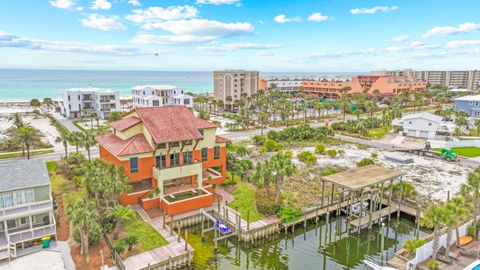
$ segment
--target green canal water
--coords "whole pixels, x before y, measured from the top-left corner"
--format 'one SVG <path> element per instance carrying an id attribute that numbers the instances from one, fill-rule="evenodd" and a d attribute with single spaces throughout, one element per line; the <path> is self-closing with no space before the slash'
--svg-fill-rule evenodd
<path id="1" fill-rule="evenodd" d="M 218 242 L 218 252 L 214 253 L 213 231 L 205 233 L 205 240 L 201 241 L 199 226 L 189 229 L 188 243 L 195 249 L 194 262 L 191 269 L 234 270 L 241 269 L 329 269 L 369 269 L 362 263 L 365 257 L 380 259 L 381 237 L 379 226 L 375 226 L 370 232 L 366 229 L 361 231 L 360 235 L 356 233 L 337 235 L 336 230 L 336 220 L 334 219 L 327 225 L 324 221 L 320 221 L 318 225 L 312 224 L 308 225 L 306 229 L 302 226 L 298 226 L 294 232 L 289 231 L 286 236 L 283 231 L 278 235 L 263 239 L 253 244 L 238 243 L 234 236 Z M 384 258 L 391 258 L 394 252 L 400 249 L 404 240 L 414 236 L 414 221 L 406 217 L 401 217 L 399 221 L 392 217 L 391 223 L 385 222 L 384 237 Z M 342 232 L 346 230 L 343 224 Z M 425 235 L 421 230 L 420 236 Z"/>

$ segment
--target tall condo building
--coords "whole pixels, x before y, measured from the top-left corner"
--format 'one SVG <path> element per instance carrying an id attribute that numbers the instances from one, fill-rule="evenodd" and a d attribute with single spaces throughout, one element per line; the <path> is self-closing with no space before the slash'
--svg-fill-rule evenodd
<path id="1" fill-rule="evenodd" d="M 231 97 L 231 101 L 232 105 L 236 100 L 242 99 L 244 97 L 250 97 L 252 94 L 256 93 L 259 88 L 260 79 L 259 75 L 259 71 L 231 70 L 225 70 L 223 71 L 214 71 L 213 74 L 214 96 L 215 100 L 222 100 L 226 104 L 230 104 L 229 97 Z"/>
<path id="2" fill-rule="evenodd" d="M 120 101 L 118 92 L 111 89 L 101 88 L 71 88 L 69 89 L 65 89 L 62 94 L 63 102 L 62 113 L 69 118 L 77 118 L 83 116 L 87 116 L 93 113 L 94 114 L 102 119 L 108 117 L 112 112 L 120 110 Z"/>
<path id="3" fill-rule="evenodd" d="M 193 103 L 193 98 L 189 95 L 184 93 L 185 89 L 170 85 L 144 85 L 142 86 L 136 86 L 131 89 L 133 106 L 138 108 L 139 107 L 157 107 L 167 105 L 183 105 L 191 107 Z"/>
<path id="4" fill-rule="evenodd" d="M 420 80 L 422 80 L 433 85 L 444 85 L 459 88 L 465 88 L 471 90 L 480 90 L 480 70 L 460 71 L 418 71 L 411 69 L 405 69 L 401 70 L 394 70 L 372 71 L 371 73 L 372 75 L 395 76 L 400 76 L 411 77 Z"/>

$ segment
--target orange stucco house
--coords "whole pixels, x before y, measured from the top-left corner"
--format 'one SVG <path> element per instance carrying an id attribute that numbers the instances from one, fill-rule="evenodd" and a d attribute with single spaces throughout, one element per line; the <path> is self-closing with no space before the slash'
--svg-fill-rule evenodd
<path id="1" fill-rule="evenodd" d="M 169 215 L 174 215 L 208 206 L 214 201 L 212 184 L 220 184 L 225 180 L 226 172 L 226 143 L 230 140 L 216 135 L 216 126 L 209 122 L 195 117 L 191 111 L 185 106 L 163 106 L 157 107 L 137 108 L 125 114 L 122 119 L 111 123 L 112 132 L 97 137 L 101 160 L 120 166 L 124 166 L 132 188 L 129 193 L 122 194 L 120 200 L 122 204 L 127 205 L 139 204 L 146 209 L 160 207 Z"/>

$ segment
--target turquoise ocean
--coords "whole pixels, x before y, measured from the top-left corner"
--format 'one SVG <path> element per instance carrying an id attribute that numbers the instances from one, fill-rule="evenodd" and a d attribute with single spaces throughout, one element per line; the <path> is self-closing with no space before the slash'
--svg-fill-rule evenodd
<path id="1" fill-rule="evenodd" d="M 35 98 L 41 99 L 48 97 L 58 100 L 61 96 L 62 89 L 77 87 L 81 88 L 90 87 L 110 88 L 119 92 L 121 96 L 130 96 L 130 89 L 134 86 L 138 85 L 157 84 L 167 84 L 185 88 L 187 92 L 198 93 L 213 92 L 213 85 L 212 72 L 184 71 L 119 71 L 97 70 L 48 70 L 18 69 L 0 69 L 0 101 L 23 101 Z M 309 77 L 333 79 L 337 78 L 341 79 L 350 77 L 355 74 L 349 73 L 303 73 L 261 72 L 261 76 L 267 78 L 277 77 L 281 78 L 290 77 Z"/>

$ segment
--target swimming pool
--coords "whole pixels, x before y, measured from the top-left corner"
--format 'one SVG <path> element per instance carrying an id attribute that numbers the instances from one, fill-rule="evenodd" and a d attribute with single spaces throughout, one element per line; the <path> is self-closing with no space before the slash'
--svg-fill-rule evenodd
<path id="1" fill-rule="evenodd" d="M 480 260 L 477 260 L 471 263 L 471 264 L 464 268 L 464 270 L 480 270 Z"/>

